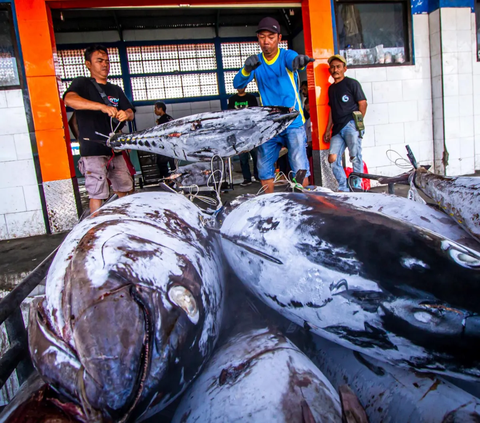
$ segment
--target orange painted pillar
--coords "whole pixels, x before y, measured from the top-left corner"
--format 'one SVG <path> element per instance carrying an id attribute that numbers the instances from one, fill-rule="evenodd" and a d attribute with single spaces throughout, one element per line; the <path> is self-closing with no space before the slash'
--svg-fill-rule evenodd
<path id="1" fill-rule="evenodd" d="M 59 94 L 54 62 L 56 52 L 53 27 L 51 20 L 50 11 L 44 0 L 16 0 L 15 5 L 21 46 L 35 132 L 30 134 L 36 141 L 50 227 L 50 232 L 58 232 L 69 229 L 73 226 L 78 216 L 76 197 L 77 192 L 74 169 L 69 136 L 65 128 L 66 118 Z"/>
<path id="2" fill-rule="evenodd" d="M 314 166 L 313 171 L 316 185 L 324 185 L 324 177 L 326 172 L 322 170 L 322 165 L 326 166 L 325 160 L 321 160 L 322 156 L 326 157 L 330 145 L 323 142 L 323 136 L 328 120 L 329 109 L 328 100 L 329 75 L 327 60 L 334 52 L 333 12 L 330 0 L 303 0 L 302 8 L 305 44 L 305 53 L 317 61 L 307 67 L 307 77 L 309 90 L 310 108 L 312 127 L 312 139 Z"/>

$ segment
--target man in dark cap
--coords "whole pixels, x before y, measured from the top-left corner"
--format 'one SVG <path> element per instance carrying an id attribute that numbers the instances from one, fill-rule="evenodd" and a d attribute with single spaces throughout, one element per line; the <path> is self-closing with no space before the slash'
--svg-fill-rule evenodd
<path id="1" fill-rule="evenodd" d="M 170 170 L 174 171 L 175 167 L 175 159 L 171 158 L 161 155 L 157 155 L 157 164 L 160 174 L 161 178 L 165 178 L 169 176 L 170 172 L 168 166 L 170 164 Z M 166 107 L 165 103 L 161 102 L 155 102 L 155 115 L 160 116 L 156 121 L 157 125 L 161 125 L 174 119 L 166 113 Z"/>
<path id="2" fill-rule="evenodd" d="M 274 191 L 275 162 L 278 158 L 280 150 L 284 147 L 288 147 L 288 157 L 294 176 L 301 168 L 307 171 L 306 176 L 310 175 L 309 164 L 306 153 L 306 134 L 303 126 L 305 122 L 300 94 L 298 88 L 298 70 L 302 70 L 312 59 L 305 55 L 299 55 L 295 51 L 280 49 L 278 45 L 282 38 L 279 24 L 274 18 L 266 17 L 260 21 L 257 31 L 257 38 L 263 54 L 253 55 L 247 58 L 243 67 L 234 78 L 233 84 L 236 89 L 244 88 L 255 78 L 258 87 L 263 105 L 283 106 L 299 110 L 300 114 L 285 131 L 258 147 L 258 159 L 257 164 L 259 176 L 266 193 L 270 193 Z M 306 177 L 303 183 L 308 182 Z"/>

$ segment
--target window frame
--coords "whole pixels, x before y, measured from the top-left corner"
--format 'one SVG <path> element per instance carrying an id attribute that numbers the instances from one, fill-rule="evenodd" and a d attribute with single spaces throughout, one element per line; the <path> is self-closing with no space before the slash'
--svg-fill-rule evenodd
<path id="1" fill-rule="evenodd" d="M 22 63 L 22 58 L 18 47 L 15 18 L 14 11 L 10 2 L 4 2 L 0 1 L 0 10 L 4 10 L 9 13 L 10 29 L 12 44 L 16 61 L 16 65 L 18 78 L 18 84 L 0 86 L 1 91 L 17 89 L 24 89 L 24 83 Z"/>
<path id="2" fill-rule="evenodd" d="M 403 29 L 406 35 L 405 44 L 405 58 L 409 58 L 403 63 L 393 63 L 387 64 L 383 63 L 373 64 L 347 65 L 350 69 L 394 67 L 403 66 L 411 66 L 415 64 L 415 60 L 413 38 L 412 6 L 410 0 L 335 0 L 334 5 L 334 27 L 335 35 L 336 53 L 340 53 L 338 27 L 338 15 L 339 17 L 338 5 L 343 4 L 363 4 L 396 3 L 401 4 L 404 9 L 405 17 L 403 24 Z"/>

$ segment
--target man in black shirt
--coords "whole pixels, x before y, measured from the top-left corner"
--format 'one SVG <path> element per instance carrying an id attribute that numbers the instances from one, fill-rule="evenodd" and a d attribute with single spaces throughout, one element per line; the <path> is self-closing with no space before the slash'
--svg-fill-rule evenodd
<path id="1" fill-rule="evenodd" d="M 249 163 L 250 155 L 252 156 L 255 181 L 259 181 L 257 166 L 257 148 L 255 148 L 249 152 L 243 153 L 239 155 L 242 173 L 244 180 L 239 186 L 247 186 L 252 184 L 252 177 Z M 228 101 L 228 109 L 237 109 L 249 107 L 257 107 L 258 103 L 257 99 L 254 95 L 246 93 L 245 88 L 237 89 L 238 93 L 230 97 Z"/>
<path id="2" fill-rule="evenodd" d="M 132 121 L 134 117 L 134 109 L 120 87 L 107 82 L 110 66 L 107 49 L 100 45 L 94 45 L 85 50 L 85 63 L 91 74 L 91 78 L 81 77 L 75 78 L 64 95 L 65 104 L 75 110 L 79 131 L 80 154 L 79 169 L 85 177 L 85 186 L 90 199 L 90 212 L 92 213 L 102 205 L 103 200 L 107 199 L 109 195 L 109 188 L 107 178 L 111 181 L 112 188 L 119 197 L 123 197 L 133 190 L 133 183 L 132 178 L 124 158 L 121 154 L 115 155 L 112 150 L 104 145 L 91 141 L 106 141 L 105 137 L 98 134 L 103 134 L 107 136 L 125 121 Z M 94 84 L 95 80 L 108 98 L 110 106 L 103 101 L 102 96 Z"/>
<path id="3" fill-rule="evenodd" d="M 348 148 L 353 167 L 354 172 L 363 172 L 362 148 L 361 144 L 363 132 L 358 130 L 352 113 L 360 111 L 363 117 L 366 115 L 367 103 L 365 95 L 359 82 L 354 79 L 344 76 L 347 69 L 345 59 L 340 55 L 334 55 L 328 59 L 329 66 L 329 71 L 334 80 L 334 84 L 330 86 L 328 91 L 330 111 L 328 122 L 324 136 L 324 141 L 330 144 L 330 152 L 328 160 L 332 165 L 332 170 L 339 184 L 338 191 L 348 191 L 346 176 L 342 164 L 342 157 L 346 147 Z M 358 178 L 353 178 L 353 188 L 361 188 L 361 180 Z"/>
<path id="4" fill-rule="evenodd" d="M 156 160 L 157 158 L 157 164 L 161 177 L 164 178 L 169 177 L 170 173 L 168 166 L 170 163 L 170 170 L 174 170 L 176 168 L 175 164 L 175 160 L 166 156 L 161 155 L 157 155 Z M 174 119 L 166 113 L 166 107 L 165 103 L 161 102 L 155 102 L 155 115 L 160 116 L 156 121 L 157 125 L 159 125 L 168 122 Z"/>

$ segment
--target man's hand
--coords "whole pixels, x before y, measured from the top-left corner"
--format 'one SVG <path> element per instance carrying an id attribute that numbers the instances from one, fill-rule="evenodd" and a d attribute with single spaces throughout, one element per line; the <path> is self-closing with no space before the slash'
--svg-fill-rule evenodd
<path id="1" fill-rule="evenodd" d="M 116 118 L 118 113 L 118 109 L 112 106 L 108 106 L 105 104 L 104 104 L 101 110 L 104 113 L 113 118 Z"/>
<path id="2" fill-rule="evenodd" d="M 292 68 L 293 72 L 298 71 L 296 70 L 303 69 L 308 63 L 316 61 L 316 60 L 305 55 L 300 54 L 294 58 L 292 62 Z"/>
<path id="3" fill-rule="evenodd" d="M 116 119 L 120 122 L 122 122 L 128 120 L 129 116 L 128 115 L 125 111 L 121 110 L 117 112 Z"/>
<path id="4" fill-rule="evenodd" d="M 258 57 L 258 55 L 253 55 L 249 57 L 248 57 L 245 62 L 244 67 L 246 73 L 250 73 L 261 65 L 261 63 Z"/>
<path id="5" fill-rule="evenodd" d="M 331 137 L 331 130 L 326 130 L 328 131 L 325 131 L 323 138 L 325 143 L 330 143 Z"/>

